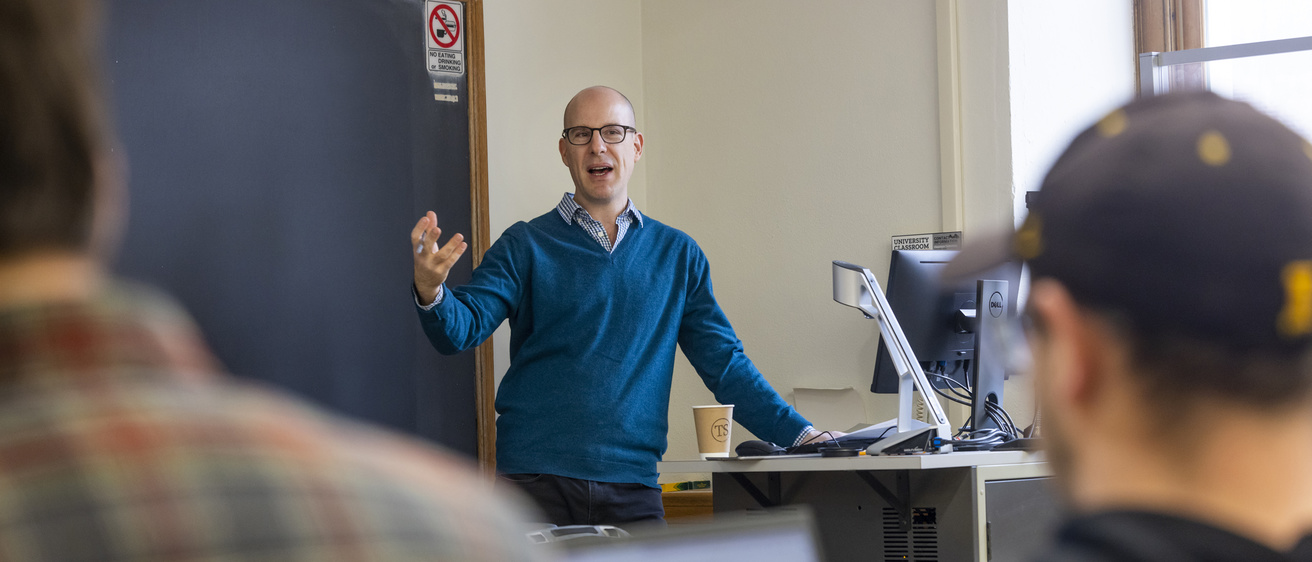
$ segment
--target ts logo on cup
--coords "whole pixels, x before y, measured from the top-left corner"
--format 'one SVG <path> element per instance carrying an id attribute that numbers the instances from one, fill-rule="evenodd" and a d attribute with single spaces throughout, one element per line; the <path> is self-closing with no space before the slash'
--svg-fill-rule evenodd
<path id="1" fill-rule="evenodd" d="M 726 440 L 729 434 L 729 421 L 725 418 L 718 418 L 713 424 L 711 428 L 711 434 L 716 441 L 723 442 Z"/>

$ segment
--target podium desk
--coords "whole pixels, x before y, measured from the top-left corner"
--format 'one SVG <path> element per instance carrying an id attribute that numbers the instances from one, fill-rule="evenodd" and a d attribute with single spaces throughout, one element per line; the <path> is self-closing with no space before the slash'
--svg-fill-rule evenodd
<path id="1" fill-rule="evenodd" d="M 1021 451 L 986 451 L 894 456 L 822 457 L 764 457 L 722 460 L 664 461 L 657 464 L 660 473 L 712 473 L 713 512 L 723 514 L 808 504 L 813 513 L 827 559 L 835 561 L 855 560 L 952 561 L 1025 560 L 1044 546 L 1062 515 L 1045 481 L 1051 473 L 1041 454 Z"/>

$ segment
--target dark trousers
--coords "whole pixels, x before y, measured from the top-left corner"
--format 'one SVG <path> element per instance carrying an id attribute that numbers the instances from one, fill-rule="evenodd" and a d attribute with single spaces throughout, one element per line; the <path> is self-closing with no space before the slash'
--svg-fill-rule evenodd
<path id="1" fill-rule="evenodd" d="M 552 525 L 613 525 L 621 528 L 635 524 L 665 524 L 661 490 L 634 483 L 617 483 L 599 482 L 546 474 L 499 474 L 498 485 L 513 485 L 531 497 Z"/>

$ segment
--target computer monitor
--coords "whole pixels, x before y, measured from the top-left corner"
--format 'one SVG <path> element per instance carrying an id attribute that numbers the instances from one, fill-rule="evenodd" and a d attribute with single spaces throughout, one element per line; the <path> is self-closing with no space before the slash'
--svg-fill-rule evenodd
<path id="1" fill-rule="evenodd" d="M 885 292 L 889 305 L 897 317 L 908 342 L 924 371 L 948 377 L 965 386 L 984 390 L 983 396 L 993 395 L 992 400 L 1001 405 L 1002 379 L 1006 374 L 1007 356 L 988 357 L 997 349 L 976 349 L 976 330 L 969 318 L 964 321 L 958 311 L 977 309 L 978 280 L 1006 281 L 1007 288 L 991 306 L 1007 322 L 1015 323 L 1022 266 L 1020 262 L 1011 262 L 967 280 L 948 284 L 940 279 L 943 268 L 958 252 L 948 250 L 893 251 Z M 877 393 L 898 393 L 899 378 L 882 338 L 878 350 L 871 391 Z M 972 406 L 973 429 L 996 425 L 988 422 L 984 404 Z M 945 389 L 950 383 L 936 376 L 929 376 L 930 385 Z M 984 369 L 977 369 L 977 363 L 984 363 Z M 984 380 L 972 380 L 983 374 Z M 986 301 L 985 313 L 991 305 Z"/>

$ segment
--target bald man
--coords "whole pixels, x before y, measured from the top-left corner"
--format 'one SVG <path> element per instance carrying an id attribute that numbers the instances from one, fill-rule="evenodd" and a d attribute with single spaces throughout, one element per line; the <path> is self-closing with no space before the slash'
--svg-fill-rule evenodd
<path id="1" fill-rule="evenodd" d="M 628 182 L 644 148 L 632 105 L 618 90 L 596 86 L 580 92 L 567 104 L 559 153 L 573 180 L 575 192 L 564 194 L 556 208 L 532 220 L 513 224 L 489 250 L 467 285 L 448 289 L 443 286 L 451 267 L 468 247 L 459 233 L 439 247 L 437 217 L 431 211 L 416 224 L 410 237 L 415 253 L 414 290 L 420 321 L 433 346 L 448 355 L 479 345 L 507 318 L 511 327 L 511 364 L 497 392 L 497 466 L 502 481 L 513 482 L 535 499 L 554 524 L 617 524 L 664 520 L 656 466 L 666 448 L 667 416 L 676 344 L 721 404 L 735 404 L 734 419 L 761 438 L 792 447 L 821 436 L 769 385 L 749 359 L 713 295 L 707 258 L 690 236 L 640 213 L 628 196 Z"/>

